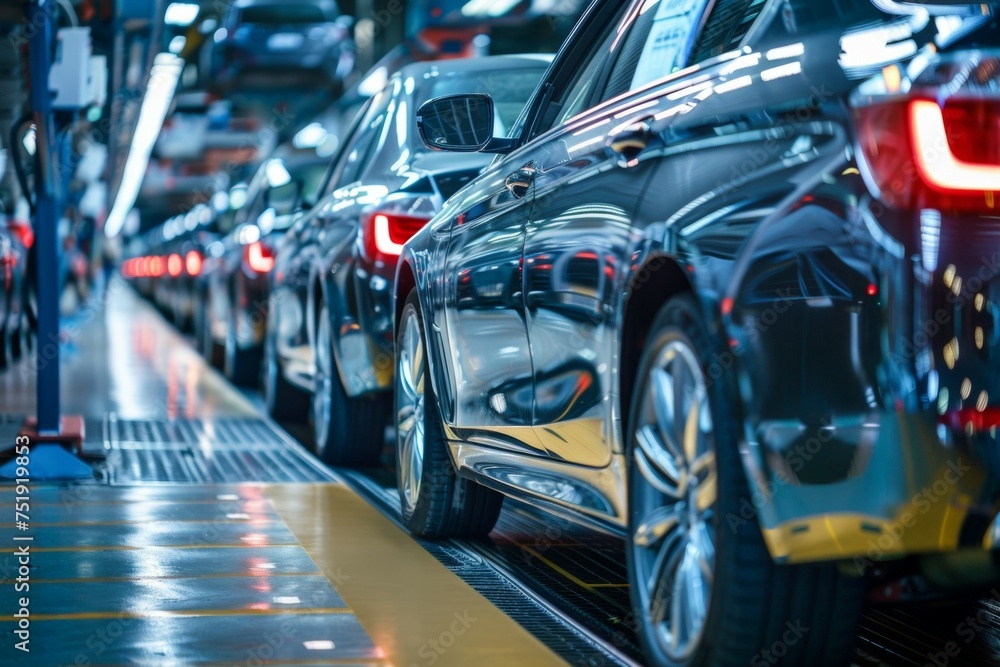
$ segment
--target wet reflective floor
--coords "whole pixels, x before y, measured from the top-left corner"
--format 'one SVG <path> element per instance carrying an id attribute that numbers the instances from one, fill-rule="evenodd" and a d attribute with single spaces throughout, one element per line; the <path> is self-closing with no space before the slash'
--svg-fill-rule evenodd
<path id="1" fill-rule="evenodd" d="M 217 374 L 146 304 L 119 283 L 110 291 L 106 304 L 94 302 L 65 324 L 58 343 L 63 353 L 63 412 L 85 415 L 88 431 L 84 450 L 95 471 L 95 479 L 74 484 L 29 483 L 29 526 L 0 519 L 0 664 L 53 665 L 188 665 L 201 664 L 458 665 L 563 664 L 559 656 L 465 583 L 273 424 L 261 418 L 252 403 Z M 34 413 L 34 359 L 0 373 L 0 405 L 7 416 L 3 436 L 12 439 L 20 415 Z M 13 516 L 16 491 L 0 484 L 0 502 Z M 24 606 L 27 623 L 13 616 Z M 24 544 L 28 557 L 13 553 Z"/>

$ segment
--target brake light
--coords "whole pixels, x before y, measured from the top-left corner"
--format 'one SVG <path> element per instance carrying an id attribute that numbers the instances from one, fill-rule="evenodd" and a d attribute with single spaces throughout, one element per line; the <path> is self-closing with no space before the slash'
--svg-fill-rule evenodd
<path id="1" fill-rule="evenodd" d="M 382 212 L 375 212 L 367 217 L 363 230 L 365 251 L 368 257 L 374 260 L 393 264 L 401 254 L 405 242 L 423 228 L 430 218 L 421 216 L 413 216 Z"/>
<path id="2" fill-rule="evenodd" d="M 14 236 L 18 238 L 22 245 L 26 248 L 31 248 L 34 241 L 34 235 L 30 224 L 16 221 L 8 221 L 8 227 Z"/>
<path id="3" fill-rule="evenodd" d="M 172 277 L 177 277 L 183 272 L 183 262 L 181 256 L 175 253 L 169 256 L 167 260 L 167 272 Z"/>
<path id="4" fill-rule="evenodd" d="M 274 268 L 274 257 L 272 249 L 263 245 L 259 240 L 246 246 L 246 260 L 250 268 L 257 273 L 268 273 Z"/>
<path id="5" fill-rule="evenodd" d="M 188 275 L 193 277 L 200 275 L 202 269 L 203 261 L 202 256 L 197 251 L 191 250 L 185 255 L 185 267 Z"/>
<path id="6" fill-rule="evenodd" d="M 856 110 L 861 165 L 868 181 L 884 204 L 908 210 L 934 209 L 942 211 L 981 213 L 991 212 L 999 208 L 996 196 L 1000 189 L 1000 101 L 995 92 L 995 85 L 1000 78 L 997 58 L 986 54 L 962 53 L 942 58 L 932 63 L 909 84 L 912 94 L 876 97 Z"/>

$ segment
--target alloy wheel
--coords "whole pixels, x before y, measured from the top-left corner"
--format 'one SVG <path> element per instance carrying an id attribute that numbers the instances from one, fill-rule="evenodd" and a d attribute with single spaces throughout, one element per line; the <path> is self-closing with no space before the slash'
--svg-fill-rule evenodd
<path id="1" fill-rule="evenodd" d="M 425 437 L 424 408 L 425 357 L 419 323 L 415 314 L 406 319 L 403 341 L 397 360 L 397 424 L 398 442 L 397 453 L 403 500 L 407 507 L 414 508 L 419 497 L 424 464 Z"/>
<path id="2" fill-rule="evenodd" d="M 640 610 L 665 654 L 677 662 L 685 662 L 697 650 L 704 634 L 711 599 L 715 565 L 715 511 L 718 492 L 714 435 L 706 382 L 695 351 L 686 340 L 675 338 L 666 343 L 656 356 L 638 399 L 642 401 L 634 429 L 634 460 L 632 502 L 633 531 L 631 539 Z"/>

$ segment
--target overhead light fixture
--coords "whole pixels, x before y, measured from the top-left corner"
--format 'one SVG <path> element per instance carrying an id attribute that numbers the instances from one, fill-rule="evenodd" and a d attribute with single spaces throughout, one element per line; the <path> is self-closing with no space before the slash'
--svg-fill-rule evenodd
<path id="1" fill-rule="evenodd" d="M 471 0 L 462 7 L 461 12 L 464 16 L 474 17 L 479 16 L 485 16 L 498 17 L 504 15 L 520 3 L 522 0 Z"/>
<path id="2" fill-rule="evenodd" d="M 186 44 L 186 38 L 182 35 L 177 35 L 171 39 L 169 44 L 168 49 L 171 53 L 178 54 L 183 50 Z"/>
<path id="3" fill-rule="evenodd" d="M 281 187 L 291 182 L 292 178 L 286 167 L 280 159 L 275 158 L 268 161 L 265 168 L 265 175 L 269 185 L 273 188 Z"/>
<path id="4" fill-rule="evenodd" d="M 325 128 L 319 122 L 314 122 L 301 129 L 293 138 L 293 146 L 300 149 L 315 148 L 322 144 L 327 135 Z"/>
<path id="5" fill-rule="evenodd" d="M 195 20 L 199 14 L 200 8 L 199 4 L 190 3 L 174 2 L 167 6 L 165 13 L 164 20 L 167 25 L 172 25 L 182 27 L 190 26 Z"/>
<path id="6" fill-rule="evenodd" d="M 105 223 L 105 235 L 113 238 L 121 231 L 127 216 L 135 204 L 151 154 L 174 94 L 184 61 L 175 55 L 167 53 L 161 53 L 156 56 L 131 142 L 122 177 L 113 206 Z"/>

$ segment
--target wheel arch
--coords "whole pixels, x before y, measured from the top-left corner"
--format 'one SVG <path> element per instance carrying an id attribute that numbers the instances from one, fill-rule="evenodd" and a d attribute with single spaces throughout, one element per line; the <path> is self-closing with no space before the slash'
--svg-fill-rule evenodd
<path id="1" fill-rule="evenodd" d="M 689 276 L 676 257 L 663 254 L 657 254 L 647 258 L 631 275 L 625 297 L 620 346 L 619 380 L 620 412 L 623 420 L 627 421 L 630 410 L 636 375 L 646 338 L 659 310 L 672 298 L 683 293 L 695 293 Z M 627 442 L 622 445 L 627 449 Z"/>

